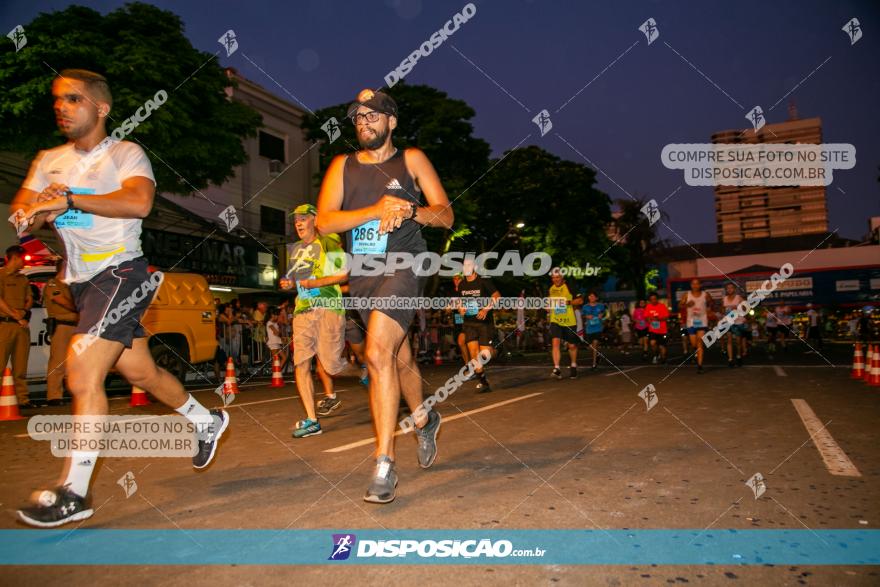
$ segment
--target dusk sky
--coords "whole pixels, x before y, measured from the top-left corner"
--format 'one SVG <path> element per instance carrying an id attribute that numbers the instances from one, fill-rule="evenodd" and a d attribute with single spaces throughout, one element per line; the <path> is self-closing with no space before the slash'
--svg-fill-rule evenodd
<path id="1" fill-rule="evenodd" d="M 854 170 L 836 172 L 827 192 L 830 229 L 852 239 L 866 235 L 868 217 L 880 215 L 880 115 L 880 78 L 877 66 L 880 44 L 880 10 L 877 2 L 598 2 L 476 1 L 476 15 L 428 57 L 420 59 L 405 81 L 434 86 L 476 108 L 475 135 L 489 141 L 495 157 L 516 146 L 538 145 L 559 156 L 598 168 L 599 187 L 613 199 L 650 196 L 659 202 L 678 189 L 662 206 L 674 231 L 689 243 L 716 241 L 712 189 L 687 187 L 680 172 L 663 168 L 659 152 L 667 143 L 708 142 L 713 131 L 750 126 L 743 116 L 755 105 L 761 105 L 770 123 L 787 120 L 789 100 L 794 100 L 801 118 L 822 117 L 824 142 L 853 143 L 858 161 Z M 309 2 L 151 2 L 181 15 L 193 46 L 214 54 L 220 47 L 216 40 L 229 28 L 237 32 L 239 51 L 219 60 L 283 98 L 294 96 L 312 110 L 353 99 L 361 88 L 383 86 L 383 77 L 466 5 L 462 2 L 399 0 L 364 2 L 313 0 Z M 30 21 L 39 13 L 64 9 L 67 1 L 6 1 L 0 11 L 4 31 Z M 542 138 L 532 119 L 542 108 L 549 111 L 554 129 Z M 853 16 L 860 20 L 864 35 L 854 46 L 842 28 Z M 656 20 L 660 35 L 650 46 L 638 27 L 650 17 Z M 105 13 L 122 5 L 121 1 L 79 2 Z M 685 244 L 664 228 L 673 244 Z"/>

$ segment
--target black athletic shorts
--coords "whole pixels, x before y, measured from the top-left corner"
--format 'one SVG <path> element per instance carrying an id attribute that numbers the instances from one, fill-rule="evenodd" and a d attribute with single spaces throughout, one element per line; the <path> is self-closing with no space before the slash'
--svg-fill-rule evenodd
<path id="1" fill-rule="evenodd" d="M 562 326 L 556 323 L 550 323 L 549 331 L 551 339 L 557 338 L 561 339 L 565 342 L 576 345 L 580 343 L 581 341 L 577 334 L 575 327 Z"/>
<path id="2" fill-rule="evenodd" d="M 421 297 L 424 286 L 424 278 L 417 276 L 411 269 L 400 269 L 391 275 L 365 276 L 354 276 L 349 278 L 349 297 L 354 298 L 369 298 L 374 303 L 380 299 L 385 306 L 358 309 L 364 325 L 368 325 L 370 314 L 374 309 L 390 317 L 400 325 L 404 333 L 408 332 L 416 312 L 414 304 L 416 298 Z M 406 298 L 413 300 L 408 306 L 403 304 Z M 396 296 L 397 300 L 391 298 Z"/>
<path id="3" fill-rule="evenodd" d="M 466 342 L 477 341 L 482 346 L 491 346 L 493 341 L 494 325 L 483 321 L 466 321 L 463 325 L 463 330 Z"/>
<path id="4" fill-rule="evenodd" d="M 143 256 L 105 269 L 86 282 L 70 283 L 70 289 L 80 318 L 73 334 L 91 334 L 107 340 L 120 342 L 127 348 L 131 348 L 133 339 L 146 337 L 140 320 L 161 286 L 163 276 L 161 272 L 148 273 L 148 262 Z"/>
<path id="5" fill-rule="evenodd" d="M 602 332 L 595 332 L 593 333 L 585 333 L 584 339 L 591 345 L 593 341 L 600 341 L 601 343 Z"/>
<path id="6" fill-rule="evenodd" d="M 667 342 L 667 335 L 653 332 L 649 332 L 648 335 L 650 341 L 657 341 L 658 344 L 662 346 L 666 346 Z"/>
<path id="7" fill-rule="evenodd" d="M 351 344 L 361 344 L 365 341 L 366 328 L 362 323 L 359 313 L 352 311 L 348 311 L 346 314 L 345 329 L 345 340 Z"/>

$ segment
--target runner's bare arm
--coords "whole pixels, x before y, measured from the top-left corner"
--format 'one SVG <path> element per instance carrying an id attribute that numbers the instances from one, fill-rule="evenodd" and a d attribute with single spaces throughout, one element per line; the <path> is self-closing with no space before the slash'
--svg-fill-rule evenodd
<path id="1" fill-rule="evenodd" d="M 694 301 L 688 301 L 687 291 L 681 297 L 679 302 L 679 306 L 680 308 L 683 303 L 686 307 L 690 307 L 694 305 Z"/>
<path id="2" fill-rule="evenodd" d="M 405 150 L 405 158 L 406 164 L 425 196 L 428 206 L 418 208 L 414 220 L 422 225 L 435 227 L 451 228 L 454 221 L 454 214 L 451 205 L 437 173 L 427 156 L 420 149 L 414 148 Z"/>
<path id="3" fill-rule="evenodd" d="M 29 189 L 24 188 L 20 188 L 14 197 L 10 205 L 10 212 L 14 214 L 17 210 L 21 210 L 26 213 L 38 202 L 39 193 Z M 42 228 L 45 222 L 45 216 L 40 216 L 35 218 L 28 231 L 33 231 Z"/>
<path id="4" fill-rule="evenodd" d="M 300 285 L 307 289 L 336 285 L 340 285 L 348 281 L 348 274 L 346 273 L 337 274 L 319 278 L 315 278 L 301 281 Z"/>
<path id="5" fill-rule="evenodd" d="M 77 209 L 109 218 L 145 218 L 152 208 L 155 191 L 155 184 L 147 177 L 135 176 L 122 181 L 122 188 L 111 193 L 96 195 L 72 195 L 74 205 Z M 36 218 L 37 214 L 44 212 L 52 213 L 66 210 L 68 206 L 67 197 L 57 197 L 38 203 L 28 211 L 28 216 Z"/>
<path id="6" fill-rule="evenodd" d="M 316 228 L 320 234 L 342 233 L 369 221 L 381 219 L 384 208 L 394 206 L 394 200 L 403 201 L 388 195 L 384 196 L 373 206 L 352 210 L 342 211 L 341 207 L 343 202 L 343 174 L 346 155 L 339 155 L 333 159 L 325 175 L 318 198 Z"/>

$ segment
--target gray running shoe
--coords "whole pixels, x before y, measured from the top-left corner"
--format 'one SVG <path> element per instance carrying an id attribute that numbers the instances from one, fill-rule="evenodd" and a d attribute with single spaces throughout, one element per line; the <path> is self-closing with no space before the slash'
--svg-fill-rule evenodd
<path id="1" fill-rule="evenodd" d="M 367 502 L 381 504 L 389 503 L 395 499 L 395 490 L 398 483 L 398 479 L 393 461 L 386 455 L 381 455 L 377 460 L 375 472 L 373 479 L 363 499 Z"/>
<path id="2" fill-rule="evenodd" d="M 415 428 L 418 441 L 418 459 L 419 463 L 422 468 L 429 468 L 435 460 L 437 455 L 437 447 L 436 440 L 441 422 L 441 417 L 433 408 L 428 414 L 428 420 L 423 428 Z"/>
<path id="3" fill-rule="evenodd" d="M 322 416 L 328 416 L 334 411 L 341 407 L 342 401 L 335 397 L 326 397 L 318 403 L 317 411 L 317 415 Z"/>

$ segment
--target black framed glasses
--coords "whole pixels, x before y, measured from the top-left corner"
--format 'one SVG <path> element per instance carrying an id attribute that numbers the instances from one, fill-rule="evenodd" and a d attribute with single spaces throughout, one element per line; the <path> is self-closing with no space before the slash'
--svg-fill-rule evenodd
<path id="1" fill-rule="evenodd" d="M 385 114 L 377 111 L 370 111 L 365 113 L 357 113 L 351 116 L 350 118 L 353 124 L 357 125 L 359 122 L 364 121 L 371 123 L 377 122 L 382 114 Z"/>

